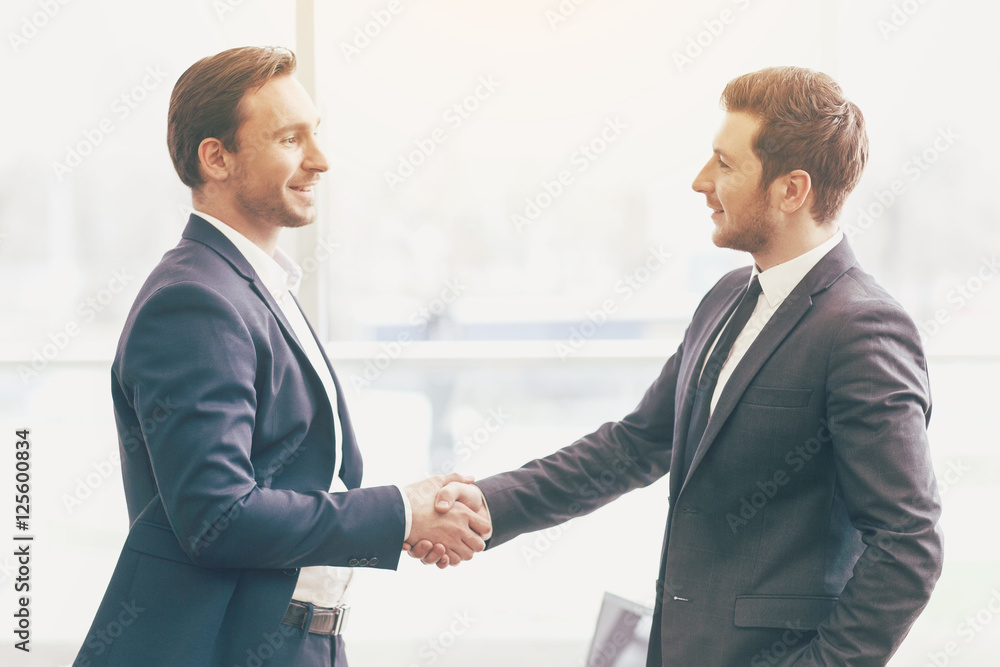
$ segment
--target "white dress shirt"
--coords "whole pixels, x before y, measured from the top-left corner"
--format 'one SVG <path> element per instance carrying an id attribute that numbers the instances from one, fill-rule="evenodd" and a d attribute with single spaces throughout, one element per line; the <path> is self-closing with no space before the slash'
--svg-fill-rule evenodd
<path id="1" fill-rule="evenodd" d="M 332 407 L 335 431 L 335 459 L 338 469 L 343 460 L 343 436 L 341 420 L 337 408 L 337 390 L 324 358 L 300 308 L 294 298 L 302 278 L 302 269 L 278 247 L 273 257 L 233 228 L 214 217 L 199 211 L 194 212 L 210 223 L 230 240 L 252 267 L 281 310 L 323 384 Z M 302 567 L 292 598 L 304 602 L 310 602 L 321 607 L 333 607 L 341 602 L 351 579 L 353 569 L 327 566 Z M 405 534 L 408 538 L 412 519 L 411 508 L 404 492 L 400 489 L 405 511 Z M 348 490 L 341 478 L 335 472 L 329 492 L 344 492 Z"/>
<path id="2" fill-rule="evenodd" d="M 838 229 L 834 236 L 811 250 L 795 258 L 761 272 L 754 266 L 749 283 L 757 275 L 762 289 L 755 309 L 750 319 L 735 341 L 729 356 L 721 369 L 709 409 L 713 411 L 726 384 L 736 368 L 761 331 L 789 294 L 819 261 L 843 239 L 843 231 Z M 710 357 L 718 338 L 716 338 L 706 356 L 706 360 Z"/>

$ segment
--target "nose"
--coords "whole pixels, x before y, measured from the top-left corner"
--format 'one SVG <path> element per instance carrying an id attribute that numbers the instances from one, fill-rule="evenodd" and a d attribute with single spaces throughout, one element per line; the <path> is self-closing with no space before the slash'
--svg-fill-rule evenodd
<path id="1" fill-rule="evenodd" d="M 701 194 L 708 194 L 714 189 L 712 181 L 710 177 L 710 171 L 712 163 L 711 158 L 696 176 L 691 186 L 693 190 Z"/>
<path id="2" fill-rule="evenodd" d="M 308 171 L 322 173 L 327 171 L 329 167 L 327 159 L 319 145 L 316 137 L 311 137 L 308 143 L 303 162 L 303 168 Z"/>

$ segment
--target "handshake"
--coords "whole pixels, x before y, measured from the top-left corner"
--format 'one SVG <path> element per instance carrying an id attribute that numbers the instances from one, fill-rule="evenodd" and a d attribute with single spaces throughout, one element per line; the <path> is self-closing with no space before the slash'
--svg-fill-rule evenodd
<path id="1" fill-rule="evenodd" d="M 411 528 L 403 547 L 411 557 L 418 558 L 426 564 L 435 564 L 442 569 L 450 565 L 457 566 L 461 561 L 471 559 L 474 553 L 485 550 L 485 541 L 492 536 L 492 521 L 482 493 L 474 484 L 472 477 L 453 473 L 445 476 L 437 476 L 406 486 L 404 492 L 407 496 L 412 512 Z"/>

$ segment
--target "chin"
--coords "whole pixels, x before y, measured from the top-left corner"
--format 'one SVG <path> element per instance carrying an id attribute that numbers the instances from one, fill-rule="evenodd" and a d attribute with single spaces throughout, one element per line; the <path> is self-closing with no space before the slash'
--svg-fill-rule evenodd
<path id="1" fill-rule="evenodd" d="M 289 210 L 282 217 L 281 226 L 287 228 L 299 228 L 307 226 L 315 222 L 317 215 L 315 209 L 311 209 L 305 212 L 296 212 Z"/>

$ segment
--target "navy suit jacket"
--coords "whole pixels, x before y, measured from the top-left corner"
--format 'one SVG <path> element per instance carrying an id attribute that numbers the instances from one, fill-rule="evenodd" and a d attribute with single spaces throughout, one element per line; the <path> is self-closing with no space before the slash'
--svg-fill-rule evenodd
<path id="1" fill-rule="evenodd" d="M 646 529 L 661 510 L 667 514 L 648 664 L 715 667 L 884 665 L 927 602 L 941 569 L 940 505 L 925 431 L 931 410 L 927 370 L 916 326 L 903 310 L 858 264 L 846 241 L 841 242 L 812 269 L 775 312 L 724 387 L 686 478 L 681 478 L 685 442 L 697 381 L 709 346 L 749 282 L 750 267 L 727 274 L 701 301 L 678 349 L 632 413 L 548 457 L 480 482 L 495 524 L 490 549 L 519 534 L 545 528 L 593 510 L 632 489 L 650 484 L 670 471 L 670 507 L 636 518 L 636 530 Z"/>
<path id="2" fill-rule="evenodd" d="M 140 291 L 125 324 L 112 369 L 112 391 L 130 523 L 129 533 L 110 583 L 75 665 L 149 665 L 180 666 L 244 664 L 276 635 L 302 566 L 369 566 L 394 569 L 400 556 L 405 522 L 402 499 L 396 486 L 361 489 L 362 462 L 341 391 L 337 407 L 343 426 L 343 461 L 335 461 L 334 426 L 329 397 L 282 312 L 242 254 L 213 226 L 193 214 L 178 245 L 164 256 Z M 328 492 L 335 472 L 350 490 L 339 494 Z"/>

